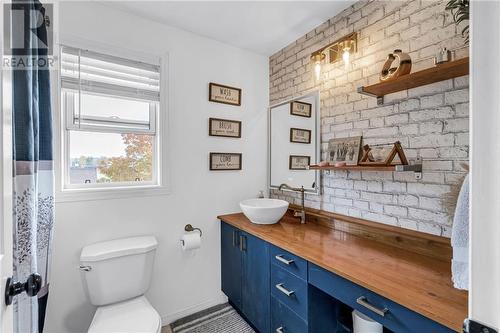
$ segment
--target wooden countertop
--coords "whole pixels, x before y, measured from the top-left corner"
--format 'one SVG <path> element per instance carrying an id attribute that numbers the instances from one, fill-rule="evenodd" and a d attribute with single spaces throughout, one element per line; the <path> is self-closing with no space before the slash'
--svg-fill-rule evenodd
<path id="1" fill-rule="evenodd" d="M 296 218 L 286 215 L 279 223 L 272 225 L 258 225 L 252 223 L 241 213 L 218 216 L 220 220 L 303 258 L 321 267 L 383 296 L 458 332 L 462 332 L 462 324 L 467 315 L 468 293 L 453 288 L 451 278 L 451 263 L 396 248 L 392 246 L 337 230 L 311 222 L 302 226 Z"/>

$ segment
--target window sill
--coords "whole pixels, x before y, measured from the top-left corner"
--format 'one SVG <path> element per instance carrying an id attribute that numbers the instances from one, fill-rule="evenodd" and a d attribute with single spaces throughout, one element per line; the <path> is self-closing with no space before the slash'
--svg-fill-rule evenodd
<path id="1" fill-rule="evenodd" d="M 145 186 L 125 187 L 103 188 L 79 189 L 64 189 L 55 193 L 55 202 L 58 203 L 70 202 L 87 201 L 106 200 L 119 199 L 166 195 L 170 194 L 170 190 L 164 186 L 152 185 L 147 185 Z"/>

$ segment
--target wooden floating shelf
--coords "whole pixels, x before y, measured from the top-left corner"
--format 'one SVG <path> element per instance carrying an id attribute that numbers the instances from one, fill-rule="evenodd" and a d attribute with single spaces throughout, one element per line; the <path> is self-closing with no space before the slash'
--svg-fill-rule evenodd
<path id="1" fill-rule="evenodd" d="M 362 86 L 358 88 L 358 93 L 363 94 L 377 98 L 377 105 L 383 105 L 383 97 L 388 94 L 405 90 L 446 80 L 457 77 L 463 76 L 469 74 L 469 57 L 460 59 L 441 64 L 431 68 L 408 74 L 392 80 L 381 82 L 368 86 Z"/>
<path id="2" fill-rule="evenodd" d="M 402 172 L 415 172 L 415 178 L 418 180 L 422 179 L 422 163 L 421 159 L 417 159 L 414 164 L 406 165 L 398 165 L 380 166 L 358 165 L 348 165 L 340 167 L 337 167 L 333 165 L 324 166 L 312 165 L 308 167 L 309 170 L 326 171 L 328 172 L 337 170 L 340 171 L 379 171 Z"/>
<path id="3" fill-rule="evenodd" d="M 396 167 L 395 165 L 389 166 L 372 166 L 352 165 L 348 165 L 340 167 L 337 167 L 332 165 L 326 166 L 310 165 L 309 168 L 311 170 L 341 170 L 360 171 L 364 170 L 373 171 L 396 171 Z"/>

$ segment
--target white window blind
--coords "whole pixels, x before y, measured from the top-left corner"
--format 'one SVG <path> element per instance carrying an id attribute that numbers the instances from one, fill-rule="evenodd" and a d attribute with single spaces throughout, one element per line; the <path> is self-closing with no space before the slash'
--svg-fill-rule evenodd
<path id="1" fill-rule="evenodd" d="M 61 83 L 63 102 L 67 111 L 67 128 L 73 130 L 92 130 L 104 132 L 133 133 L 149 133 L 154 134 L 156 130 L 156 115 L 159 107 L 160 95 L 160 65 L 147 63 L 71 47 L 63 46 L 61 52 Z"/>

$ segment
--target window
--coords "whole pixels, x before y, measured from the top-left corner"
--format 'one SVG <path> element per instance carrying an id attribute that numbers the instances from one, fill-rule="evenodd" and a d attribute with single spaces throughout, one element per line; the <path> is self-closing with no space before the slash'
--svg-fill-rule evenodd
<path id="1" fill-rule="evenodd" d="M 159 185 L 159 132 L 157 124 L 160 116 L 160 64 L 150 64 L 71 47 L 64 46 L 61 50 L 61 108 L 64 121 L 63 141 L 63 189 L 73 189 L 146 186 Z"/>

